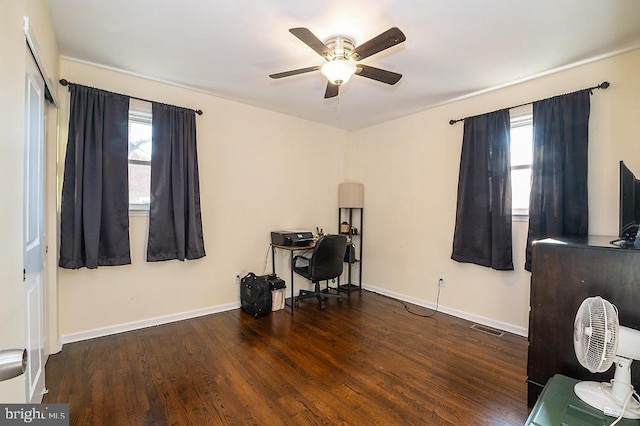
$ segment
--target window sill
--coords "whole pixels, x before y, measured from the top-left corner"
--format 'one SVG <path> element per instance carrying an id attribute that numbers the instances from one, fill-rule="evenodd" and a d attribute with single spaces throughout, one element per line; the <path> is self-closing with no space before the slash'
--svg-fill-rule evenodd
<path id="1" fill-rule="evenodd" d="M 515 222 L 528 222 L 529 218 L 529 215 L 521 214 L 513 214 L 512 217 L 512 221 Z"/>
<path id="2" fill-rule="evenodd" d="M 149 214 L 149 206 L 147 205 L 130 205 L 129 208 L 129 216 L 148 216 Z"/>

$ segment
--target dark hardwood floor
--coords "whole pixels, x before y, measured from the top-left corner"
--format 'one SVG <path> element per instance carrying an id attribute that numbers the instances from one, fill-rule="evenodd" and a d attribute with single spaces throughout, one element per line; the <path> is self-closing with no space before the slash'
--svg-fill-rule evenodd
<path id="1" fill-rule="evenodd" d="M 60 353 L 50 356 L 46 368 L 48 392 L 44 403 L 70 403 L 71 425 L 307 425 L 522 425 L 527 417 L 526 394 L 526 370 L 527 342 L 525 338 L 508 334 L 498 337 L 471 329 L 469 322 L 439 312 L 427 319 L 408 313 L 400 302 L 374 293 L 354 292 L 341 304 L 335 299 L 327 301 L 326 311 L 321 311 L 314 300 L 301 301 L 293 316 L 288 308 L 259 319 L 237 310 L 66 345 Z M 429 315 L 432 311 L 410 305 L 412 312 Z"/>

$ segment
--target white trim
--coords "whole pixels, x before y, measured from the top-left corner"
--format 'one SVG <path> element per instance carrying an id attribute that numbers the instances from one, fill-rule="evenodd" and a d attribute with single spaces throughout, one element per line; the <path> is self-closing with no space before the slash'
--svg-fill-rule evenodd
<path id="1" fill-rule="evenodd" d="M 512 128 L 524 126 L 531 126 L 533 123 L 533 105 L 534 104 L 531 103 L 518 107 L 510 109 L 510 127 Z"/>
<path id="2" fill-rule="evenodd" d="M 447 100 L 435 104 L 429 107 L 429 109 L 440 107 L 447 104 L 460 101 L 505 88 L 558 73 L 609 58 L 630 52 L 634 50 L 640 49 L 640 43 L 621 49 L 615 51 L 582 60 L 563 66 L 557 67 L 553 69 L 532 75 L 488 88 L 466 94 Z"/>
<path id="3" fill-rule="evenodd" d="M 562 72 L 571 69 L 640 49 L 640 43 L 605 54 L 599 55 L 546 71 L 494 86 L 462 95 L 457 97 L 441 101 L 428 106 L 425 109 L 406 114 L 408 115 L 436 108 L 470 98 L 540 78 Z M 61 59 L 98 68 L 157 82 L 203 94 L 210 95 L 236 102 L 247 103 L 226 95 L 207 90 L 162 79 L 109 66 L 64 55 L 59 55 Z"/>
<path id="4" fill-rule="evenodd" d="M 515 222 L 527 222 L 529 221 L 529 217 L 528 210 L 527 210 L 526 214 L 521 212 L 516 212 L 512 214 L 512 221 Z"/>
<path id="5" fill-rule="evenodd" d="M 238 101 L 220 94 L 191 86 L 178 83 L 163 79 L 157 78 L 151 76 L 122 69 L 76 58 L 64 55 L 60 55 L 60 59 L 81 64 L 122 74 L 150 81 L 152 81 L 187 90 L 203 94 L 210 95 L 230 100 Z"/>
<path id="6" fill-rule="evenodd" d="M 130 98 L 129 109 L 130 120 L 133 118 L 145 122 L 151 123 L 152 119 L 152 103 L 148 101 L 139 100 L 139 99 Z"/>
<path id="7" fill-rule="evenodd" d="M 149 216 L 150 204 L 129 204 L 129 216 Z"/>
<path id="8" fill-rule="evenodd" d="M 65 344 L 146 328 L 212 314 L 224 312 L 240 308 L 240 301 L 227 304 L 174 314 L 110 326 L 65 335 L 61 336 L 60 349 Z M 528 329 L 447 307 L 440 304 L 438 312 L 450 315 L 524 337 L 528 336 Z M 363 289 L 430 309 L 434 309 L 436 304 L 363 283 Z"/>
<path id="9" fill-rule="evenodd" d="M 519 336 L 528 337 L 528 329 L 477 315 L 441 305 L 438 306 L 438 312 L 447 314 L 496 329 L 502 330 Z M 373 286 L 363 283 L 362 288 L 367 290 L 420 306 L 433 310 L 436 306 L 434 303 L 425 301 L 381 288 Z"/>
<path id="10" fill-rule="evenodd" d="M 56 86 L 48 75 L 45 68 L 44 63 L 41 58 L 39 52 L 39 46 L 34 33 L 30 25 L 30 20 L 28 16 L 23 16 L 23 29 L 28 47 L 35 61 L 37 67 L 44 81 L 47 91 L 51 97 L 53 105 L 57 108 L 59 104 L 57 97 L 55 88 Z"/>
<path id="11" fill-rule="evenodd" d="M 240 302 L 232 303 L 179 313 L 116 325 L 99 328 L 65 335 L 62 336 L 62 344 L 71 343 L 119 333 L 141 329 L 203 316 L 228 311 L 240 308 Z"/>

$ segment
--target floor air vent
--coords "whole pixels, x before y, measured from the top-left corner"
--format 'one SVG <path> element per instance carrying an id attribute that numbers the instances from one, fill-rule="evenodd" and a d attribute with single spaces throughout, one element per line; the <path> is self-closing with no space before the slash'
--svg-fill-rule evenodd
<path id="1" fill-rule="evenodd" d="M 470 328 L 488 334 L 498 337 L 502 337 L 505 333 L 502 331 L 488 327 L 481 325 L 477 324 L 473 324 Z"/>

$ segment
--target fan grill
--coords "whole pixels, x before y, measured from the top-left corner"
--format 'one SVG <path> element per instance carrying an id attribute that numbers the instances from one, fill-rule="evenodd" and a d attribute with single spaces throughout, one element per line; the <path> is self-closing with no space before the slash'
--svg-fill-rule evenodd
<path id="1" fill-rule="evenodd" d="M 574 325 L 574 345 L 578 361 L 592 373 L 603 372 L 609 369 L 613 362 L 617 348 L 618 316 L 614 306 L 607 301 L 599 297 L 592 297 L 584 300 L 578 310 Z"/>

